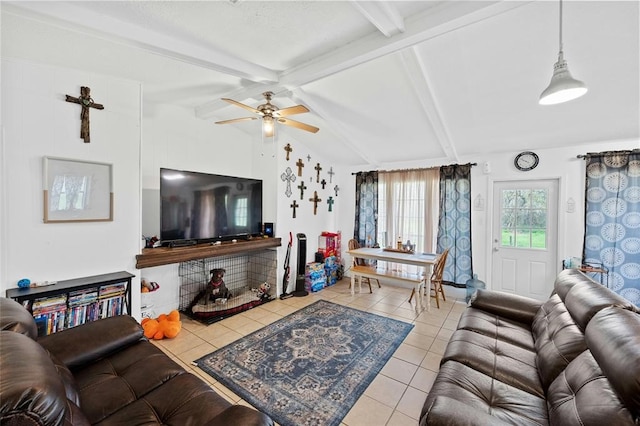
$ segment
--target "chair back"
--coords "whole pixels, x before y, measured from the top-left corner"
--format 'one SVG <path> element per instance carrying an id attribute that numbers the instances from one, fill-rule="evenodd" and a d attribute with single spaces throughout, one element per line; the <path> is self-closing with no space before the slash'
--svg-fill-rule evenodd
<path id="1" fill-rule="evenodd" d="M 442 281 L 443 272 L 449 252 L 449 247 L 439 255 L 434 264 L 433 271 L 431 277 L 431 281 Z"/>
<path id="2" fill-rule="evenodd" d="M 351 250 L 361 248 L 360 244 L 359 244 L 358 240 L 354 239 L 350 239 L 348 243 L 348 247 L 350 251 Z M 354 266 L 362 266 L 366 265 L 364 259 L 360 258 L 352 257 L 353 265 Z"/>

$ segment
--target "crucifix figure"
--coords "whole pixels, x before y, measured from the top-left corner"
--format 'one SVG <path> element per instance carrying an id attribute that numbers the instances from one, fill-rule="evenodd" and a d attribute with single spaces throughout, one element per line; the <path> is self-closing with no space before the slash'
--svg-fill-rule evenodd
<path id="1" fill-rule="evenodd" d="M 320 183 L 322 185 L 322 189 L 326 189 L 325 188 L 326 183 L 327 183 L 325 179 L 323 178 Z"/>
<path id="2" fill-rule="evenodd" d="M 332 212 L 332 207 L 334 203 L 334 201 L 333 197 L 329 196 L 327 200 L 328 207 L 328 211 L 331 212 Z"/>
<path id="3" fill-rule="evenodd" d="M 81 125 L 80 136 L 84 141 L 86 143 L 90 143 L 90 131 L 89 112 L 89 108 L 93 108 L 101 110 L 104 109 L 104 105 L 95 103 L 90 94 L 90 88 L 82 85 L 81 89 L 81 93 L 80 97 L 73 97 L 67 94 L 65 101 L 79 104 L 82 106 L 81 117 Z"/>
<path id="4" fill-rule="evenodd" d="M 298 159 L 297 163 L 296 161 L 296 165 L 298 168 L 298 176 L 302 176 L 302 168 L 304 167 L 304 163 L 303 163 L 302 159 Z"/>
<path id="5" fill-rule="evenodd" d="M 291 167 L 287 167 L 284 174 L 283 172 L 281 175 L 281 179 L 286 182 L 286 189 L 285 194 L 288 198 L 292 195 L 291 186 L 291 182 L 293 182 L 296 180 L 296 176 L 292 173 Z"/>
<path id="6" fill-rule="evenodd" d="M 290 158 L 290 154 L 293 150 L 288 142 L 287 144 L 284 148 L 284 149 L 286 152 L 286 159 L 288 162 Z"/>
<path id="7" fill-rule="evenodd" d="M 327 173 L 329 174 L 330 178 L 329 184 L 330 183 L 332 183 L 332 178 L 335 173 L 333 170 L 332 165 Z"/>
<path id="8" fill-rule="evenodd" d="M 338 194 L 339 188 L 337 184 L 334 188 L 335 194 L 337 198 Z"/>
<path id="9" fill-rule="evenodd" d="M 317 208 L 318 202 L 322 201 L 318 196 L 317 191 L 314 191 L 314 197 L 308 200 L 314 203 L 314 215 L 318 214 L 317 213 Z"/>
<path id="10" fill-rule="evenodd" d="M 300 184 L 296 187 L 300 189 L 300 199 L 303 200 L 304 192 L 305 189 L 307 189 L 307 186 L 303 183 L 305 182 L 301 180 Z"/>
<path id="11" fill-rule="evenodd" d="M 319 178 L 320 170 L 321 172 L 322 168 L 319 163 L 318 162 L 314 168 L 315 169 L 317 174 L 316 178 L 316 182 L 319 183 L 320 179 Z"/>
<path id="12" fill-rule="evenodd" d="M 292 218 L 296 218 L 296 210 L 299 205 L 298 205 L 296 200 L 293 200 L 293 202 L 290 206 L 293 210 Z"/>

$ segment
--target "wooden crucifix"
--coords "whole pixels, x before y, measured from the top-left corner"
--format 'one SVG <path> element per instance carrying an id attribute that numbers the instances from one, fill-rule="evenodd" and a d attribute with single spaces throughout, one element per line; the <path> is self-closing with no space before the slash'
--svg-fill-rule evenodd
<path id="1" fill-rule="evenodd" d="M 292 173 L 291 167 L 287 167 L 284 174 L 282 172 L 281 177 L 282 181 L 286 182 L 286 187 L 285 194 L 288 198 L 292 195 L 291 186 L 291 182 L 293 182 L 296 180 L 296 176 Z"/>
<path id="2" fill-rule="evenodd" d="M 320 201 L 322 201 L 318 196 L 317 191 L 314 191 L 314 197 L 308 200 L 314 203 L 314 215 L 318 214 L 317 213 L 317 206 Z"/>
<path id="3" fill-rule="evenodd" d="M 304 190 L 308 188 L 307 187 L 304 183 L 305 182 L 301 180 L 300 184 L 296 187 L 300 189 L 300 199 L 303 200 L 304 194 Z"/>
<path id="4" fill-rule="evenodd" d="M 80 136 L 84 141 L 86 143 L 90 143 L 90 131 L 89 108 L 93 108 L 101 110 L 104 109 L 104 105 L 95 103 L 90 94 L 90 88 L 82 85 L 81 89 L 81 93 L 80 97 L 73 97 L 67 94 L 65 100 L 68 102 L 80 104 L 82 106 L 81 117 L 81 125 Z"/>
<path id="5" fill-rule="evenodd" d="M 327 183 L 325 179 L 323 178 L 320 183 L 322 187 L 322 189 L 325 189 L 325 187 Z"/>
<path id="6" fill-rule="evenodd" d="M 290 206 L 293 210 L 292 218 L 296 218 L 296 210 L 299 205 L 298 205 L 296 200 L 293 200 L 293 202 Z"/>
<path id="7" fill-rule="evenodd" d="M 294 150 L 288 142 L 287 144 L 284 148 L 284 149 L 286 152 L 286 160 L 289 161 L 290 159 L 290 153 Z"/>
<path id="8" fill-rule="evenodd" d="M 297 175 L 300 176 L 302 176 L 302 168 L 305 166 L 302 160 L 303 159 L 298 159 L 297 163 L 296 161 L 296 166 L 298 167 L 298 171 Z"/>
<path id="9" fill-rule="evenodd" d="M 320 182 L 320 178 L 319 177 L 321 169 L 322 171 L 322 166 L 321 168 L 320 163 L 317 163 L 315 167 L 314 168 L 316 171 L 316 182 L 318 183 Z"/>
<path id="10" fill-rule="evenodd" d="M 334 200 L 332 196 L 329 196 L 327 200 L 328 207 L 328 211 L 331 212 L 332 212 L 332 207 L 334 203 Z"/>

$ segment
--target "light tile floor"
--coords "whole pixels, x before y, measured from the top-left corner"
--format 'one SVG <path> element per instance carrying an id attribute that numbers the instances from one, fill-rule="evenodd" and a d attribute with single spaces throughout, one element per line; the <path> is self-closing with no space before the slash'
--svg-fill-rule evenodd
<path id="1" fill-rule="evenodd" d="M 435 300 L 427 297 L 414 298 L 411 305 L 408 301 L 411 290 L 382 283 L 382 288 L 374 288 L 373 293 L 364 292 L 351 295 L 349 287 L 350 280 L 346 277 L 335 285 L 301 298 L 278 299 L 208 326 L 184 316 L 182 331 L 175 339 L 154 341 L 164 352 L 188 370 L 202 378 L 232 403 L 250 405 L 193 364 L 193 361 L 218 349 L 301 308 L 321 299 L 414 324 L 413 329 L 381 371 L 343 420 L 342 426 L 372 426 L 383 425 L 392 426 L 416 425 L 425 399 L 434 381 L 444 349 L 459 320 L 461 312 L 465 309 L 465 290 L 445 286 L 446 302 L 440 301 L 440 309 L 436 308 Z"/>

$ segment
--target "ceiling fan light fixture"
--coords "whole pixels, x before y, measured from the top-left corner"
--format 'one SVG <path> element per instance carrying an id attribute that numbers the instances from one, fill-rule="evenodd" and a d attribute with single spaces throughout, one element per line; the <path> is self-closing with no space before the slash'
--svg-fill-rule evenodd
<path id="1" fill-rule="evenodd" d="M 562 0 L 559 0 L 559 47 L 558 60 L 554 65 L 554 69 L 550 84 L 541 94 L 539 100 L 539 105 L 552 105 L 567 102 L 582 96 L 588 91 L 586 84 L 580 80 L 574 79 L 569 71 L 567 63 L 564 59 L 563 52 L 562 23 L 563 25 L 563 8 Z"/>
<path id="2" fill-rule="evenodd" d="M 539 105 L 552 105 L 570 101 L 584 95 L 589 90 L 584 82 L 573 78 L 568 68 L 567 62 L 564 60 L 562 51 L 560 51 L 557 62 L 554 65 L 554 71 L 549 86 L 540 94 Z"/>
<path id="3" fill-rule="evenodd" d="M 262 126 L 263 130 L 263 135 L 266 137 L 273 137 L 275 132 L 275 124 L 273 118 L 269 116 L 265 116 L 264 118 L 263 116 L 263 122 Z"/>

